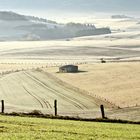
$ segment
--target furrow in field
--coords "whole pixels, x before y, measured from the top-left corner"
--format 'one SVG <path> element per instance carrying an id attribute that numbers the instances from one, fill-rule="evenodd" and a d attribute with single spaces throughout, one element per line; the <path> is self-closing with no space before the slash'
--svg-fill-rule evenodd
<path id="1" fill-rule="evenodd" d="M 30 92 L 23 86 L 23 87 L 28 94 L 32 96 L 35 100 L 37 100 L 39 104 L 40 104 L 43 109 L 44 107 L 41 101 L 34 95 Z"/>
<path id="2" fill-rule="evenodd" d="M 99 106 L 99 99 L 93 97 L 84 92 L 84 94 L 82 90 L 79 90 L 79 88 L 77 88 L 68 83 L 63 81 L 55 76 L 45 71 L 42 71 L 40 72 L 46 75 L 47 75 L 48 79 L 51 80 L 55 81 L 57 82 L 53 83 L 53 86 L 57 86 L 57 88 L 59 84 L 59 87 L 70 93 L 74 94 L 74 96 L 72 96 L 73 98 L 82 104 L 83 104 L 87 107 L 85 108 L 89 108 L 89 104 L 92 104 L 92 108 L 94 104 L 95 107 L 98 107 Z M 85 104 L 85 100 L 86 102 L 88 104 Z M 105 103 L 109 106 L 111 106 L 107 104 L 109 103 Z M 101 103 L 103 101 L 101 100 L 100 100 Z"/>
<path id="3" fill-rule="evenodd" d="M 55 77 L 49 73 L 43 71 L 39 72 L 41 71 L 34 71 L 36 72 L 32 73 L 32 75 L 40 77 L 41 80 L 45 85 L 46 83 L 46 80 L 44 80 L 43 75 L 46 79 L 47 78 L 47 83 L 49 82 L 54 84 L 53 85 L 53 87 L 51 86 L 52 84 L 47 84 L 49 86 L 55 90 L 57 89 L 57 91 L 61 91 L 61 93 L 66 93 L 63 95 L 65 95 L 70 98 L 71 98 L 75 101 L 79 103 L 85 107 L 87 109 L 92 108 L 90 107 L 95 108 L 97 108 L 99 105 L 95 98 L 90 98 L 92 97 L 84 93 L 81 93 L 80 91 L 73 89 L 74 88 L 70 86 L 66 83 L 65 83 L 59 79 Z"/>
<path id="4" fill-rule="evenodd" d="M 39 102 L 39 105 L 40 103 L 42 108 L 42 105 L 44 109 L 46 105 L 46 108 L 51 108 L 52 110 L 52 107 L 49 102 L 48 100 L 47 102 L 45 98 L 38 95 L 37 92 L 39 91 L 33 92 L 34 91 L 30 92 L 32 91 L 29 92 L 29 88 L 28 91 L 26 86 L 26 84 L 25 86 L 22 82 L 22 87 L 23 87 L 26 92 L 27 90 L 27 93 L 28 93 Z M 20 74 L 19 76 L 18 74 L 18 76 L 20 80 L 23 79 Z M 24 80 L 25 80 L 25 79 L 24 78 Z M 27 83 L 27 82 L 26 81 L 26 83 Z M 45 105 L 45 106 L 44 107 L 44 105 Z"/>
<path id="5" fill-rule="evenodd" d="M 82 107 L 77 104 L 73 102 L 64 95 L 61 93 L 60 93 L 57 91 L 49 87 L 47 87 L 49 86 L 43 83 L 35 77 L 32 76 L 28 74 L 29 77 L 40 85 L 48 90 L 52 93 L 55 94 L 56 98 L 58 96 L 59 97 L 65 101 L 66 101 L 73 105 L 77 108 L 83 109 L 81 108 Z M 27 73 L 26 72 L 26 74 L 27 74 Z"/>
<path id="6" fill-rule="evenodd" d="M 48 90 L 52 92 L 54 94 L 60 97 L 68 102 L 76 107 L 80 109 L 82 109 L 86 108 L 86 106 L 82 104 L 81 104 L 78 102 L 74 100 L 74 98 L 67 95 L 59 92 L 58 90 L 51 88 L 39 79 L 36 77 L 30 74 L 31 73 L 24 72 L 24 74 L 31 78 L 31 79 L 35 81 L 40 85 L 44 87 Z"/>

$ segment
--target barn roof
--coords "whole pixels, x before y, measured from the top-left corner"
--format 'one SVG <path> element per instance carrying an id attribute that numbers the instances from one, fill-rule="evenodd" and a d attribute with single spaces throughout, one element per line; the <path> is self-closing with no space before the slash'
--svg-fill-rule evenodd
<path id="1" fill-rule="evenodd" d="M 71 65 L 63 65 L 65 66 L 61 66 L 60 68 L 64 68 L 73 67 L 77 67 L 79 66 Z"/>

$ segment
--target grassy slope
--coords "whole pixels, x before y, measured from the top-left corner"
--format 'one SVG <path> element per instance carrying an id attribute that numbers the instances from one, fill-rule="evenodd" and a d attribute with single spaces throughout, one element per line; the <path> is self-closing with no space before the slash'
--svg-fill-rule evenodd
<path id="1" fill-rule="evenodd" d="M 29 139 L 33 140 L 38 139 L 45 139 L 43 140 L 49 139 L 53 140 L 72 139 L 77 139 L 77 140 L 82 139 L 84 140 L 89 139 L 93 139 L 103 140 L 101 139 L 107 140 L 105 139 L 116 140 L 118 139 L 123 140 L 127 140 L 129 139 L 136 140 L 140 139 L 140 129 L 139 125 L 119 124 L 104 123 L 86 122 L 73 121 L 55 120 L 46 119 L 34 118 L 11 117 L 7 116 L 0 116 L 0 140 L 9 140 L 7 139 L 14 140 L 25 140 Z"/>

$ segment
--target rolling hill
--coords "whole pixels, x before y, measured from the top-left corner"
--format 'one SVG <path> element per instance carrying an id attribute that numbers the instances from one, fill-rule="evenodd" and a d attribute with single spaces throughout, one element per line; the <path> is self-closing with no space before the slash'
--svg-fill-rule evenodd
<path id="1" fill-rule="evenodd" d="M 90 24 L 71 23 L 65 24 L 59 24 L 54 21 L 52 21 L 45 19 L 32 16 L 28 16 L 22 15 L 9 11 L 1 11 L 0 14 L 0 31 L 1 29 L 0 35 L 0 39 L 1 41 L 18 40 L 39 40 L 58 39 L 71 38 L 75 37 L 86 36 L 95 35 L 106 34 L 110 34 L 111 32 L 112 31 L 108 28 L 97 28 L 92 24 L 88 25 Z"/>
<path id="2" fill-rule="evenodd" d="M 1 99 L 5 99 L 5 111 L 8 112 L 29 112 L 33 110 L 39 110 L 45 113 L 49 114 L 53 114 L 54 106 L 53 108 L 54 100 L 57 99 L 58 101 L 58 110 L 59 114 L 65 115 L 67 114 L 74 115 L 78 112 L 90 111 L 94 108 L 95 110 L 99 108 L 99 103 L 100 102 L 95 99 L 76 91 L 70 87 L 60 82 L 56 79 L 52 77 L 48 74 L 38 70 L 34 70 L 36 71 L 25 71 L 21 72 L 13 73 L 6 75 L 0 79 L 0 93 Z M 111 104 L 106 106 L 111 107 Z"/>

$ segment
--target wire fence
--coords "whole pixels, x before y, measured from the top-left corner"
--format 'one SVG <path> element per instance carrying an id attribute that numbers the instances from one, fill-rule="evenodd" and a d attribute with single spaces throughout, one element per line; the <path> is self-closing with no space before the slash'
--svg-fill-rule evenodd
<path id="1" fill-rule="evenodd" d="M 59 105 L 59 101 L 57 104 L 57 100 L 54 100 L 54 104 L 52 104 L 50 105 L 54 108 L 42 108 L 35 106 L 37 107 L 32 107 L 25 104 L 26 105 L 21 106 L 15 105 L 11 105 L 7 104 L 4 100 L 1 100 L 1 113 L 29 113 L 33 112 L 51 115 L 58 116 L 56 115 L 63 116 L 77 117 L 86 118 L 105 118 L 104 112 L 104 108 L 103 104 L 101 109 L 100 105 L 98 109 L 97 107 L 92 109 L 91 108 L 89 109 L 78 109 L 78 108 L 76 109 L 71 106 L 73 105 L 63 105 L 65 106 Z"/>
<path id="2" fill-rule="evenodd" d="M 48 63 L 43 63 L 45 64 L 41 63 L 26 63 L 28 64 L 24 63 L 0 63 L 0 64 L 11 65 L 9 64 L 14 65 L 18 65 L 17 67 L 13 66 L 16 68 L 9 68 L 9 71 L 8 68 L 6 70 L 2 70 L 0 71 L 0 75 L 4 75 L 17 72 L 21 71 L 30 70 L 34 70 L 43 68 L 54 67 L 60 67 L 64 65 L 78 65 L 87 64 L 87 62 L 69 62 L 57 63 L 53 63 L 55 62 L 51 63 L 50 62 Z M 23 67 L 24 64 L 24 69 Z"/>
<path id="3" fill-rule="evenodd" d="M 22 106 L 15 105 L 10 105 L 5 101 L 1 101 L 1 113 L 27 113 L 25 114 L 32 113 L 41 114 L 53 116 L 57 116 L 72 117 L 79 118 L 94 119 L 101 118 L 116 119 L 127 120 L 136 121 L 140 121 L 140 106 L 131 108 L 115 109 L 110 109 L 103 106 L 103 108 L 101 108 L 101 106 L 91 108 L 87 109 L 76 109 L 74 108 L 70 105 L 63 105 L 65 106 L 60 105 L 59 100 L 58 102 L 55 106 L 55 102 L 51 104 L 52 108 L 43 108 L 36 106 L 31 106 L 33 107 L 26 105 L 26 104 Z"/>

